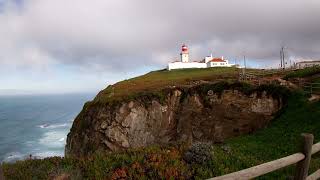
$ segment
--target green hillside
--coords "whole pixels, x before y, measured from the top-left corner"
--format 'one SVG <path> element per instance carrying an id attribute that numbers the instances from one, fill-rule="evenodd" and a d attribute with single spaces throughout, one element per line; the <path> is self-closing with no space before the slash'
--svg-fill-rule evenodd
<path id="1" fill-rule="evenodd" d="M 228 81 L 234 81 L 239 78 L 239 74 L 242 70 L 237 68 L 231 67 L 215 67 L 217 68 L 194 69 L 190 69 L 170 70 L 172 71 L 164 70 L 154 71 L 141 76 L 119 82 L 113 85 L 109 86 L 98 94 L 94 101 L 97 102 L 109 102 L 114 100 L 118 100 L 124 98 L 128 98 L 137 94 L 140 94 L 156 92 L 167 87 L 178 86 L 186 86 L 191 84 L 197 81 L 215 81 L 219 80 Z M 265 77 L 274 75 L 277 76 L 283 76 L 285 72 L 274 70 L 248 69 L 247 68 L 247 72 L 258 75 L 261 77 Z"/>
<path id="2" fill-rule="evenodd" d="M 309 77 L 315 75 L 320 74 L 320 67 L 318 66 L 313 66 L 315 67 L 310 67 L 293 71 L 287 74 L 284 78 L 285 79 L 296 78 L 300 78 Z"/>
<path id="3" fill-rule="evenodd" d="M 199 80 L 208 81 L 212 81 L 220 79 L 227 79 L 234 80 L 238 78 L 238 73 L 239 69 L 235 68 L 225 68 L 221 67 L 221 68 L 192 69 L 170 70 L 172 71 L 164 70 L 154 71 L 141 76 L 119 82 L 113 85 L 108 86 L 107 88 L 101 91 L 98 95 L 95 100 L 104 102 L 122 98 L 123 97 L 130 96 L 139 93 L 157 91 L 169 86 L 177 86 L 186 85 L 191 82 Z"/>

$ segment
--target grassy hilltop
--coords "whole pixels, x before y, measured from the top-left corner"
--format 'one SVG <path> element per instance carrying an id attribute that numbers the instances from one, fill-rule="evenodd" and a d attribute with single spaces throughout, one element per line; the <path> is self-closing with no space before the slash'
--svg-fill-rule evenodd
<path id="1" fill-rule="evenodd" d="M 119 82 L 113 85 L 108 86 L 108 87 L 100 92 L 95 100 L 98 101 L 110 101 L 116 99 L 121 99 L 122 97 L 129 96 L 139 93 L 154 91 L 157 91 L 169 86 L 181 85 L 185 85 L 192 81 L 202 80 L 207 81 L 212 81 L 220 79 L 230 79 L 230 80 L 238 78 L 238 69 L 234 68 L 225 68 L 221 67 L 221 68 L 192 69 L 170 70 L 172 71 L 164 70 L 154 71 L 141 76 Z"/>
<path id="2" fill-rule="evenodd" d="M 169 70 L 160 70 L 151 72 L 141 76 L 119 82 L 113 85 L 109 86 L 98 94 L 94 101 L 97 102 L 109 102 L 115 100 L 119 100 L 123 98 L 127 98 L 139 94 L 149 93 L 152 92 L 156 92 L 167 87 L 174 86 L 186 86 L 193 82 L 198 81 L 215 81 L 219 80 L 228 81 L 234 81 L 238 79 L 241 69 L 236 68 L 232 67 L 215 67 L 217 68 L 194 69 L 182 69 L 167 71 Z M 280 75 L 284 73 L 282 72 L 271 70 L 247 69 L 247 73 L 254 73 L 258 75 L 263 75 L 264 77 L 270 75 Z"/>

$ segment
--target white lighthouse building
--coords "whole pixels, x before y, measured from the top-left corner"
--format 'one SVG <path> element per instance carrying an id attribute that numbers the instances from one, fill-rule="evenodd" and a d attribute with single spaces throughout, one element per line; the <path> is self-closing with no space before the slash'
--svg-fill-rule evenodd
<path id="1" fill-rule="evenodd" d="M 181 58 L 181 62 L 186 63 L 190 62 L 189 61 L 189 51 L 187 46 L 186 45 L 182 45 L 181 53 L 180 54 Z"/>
<path id="2" fill-rule="evenodd" d="M 220 67 L 230 67 L 234 65 L 235 64 L 229 64 L 227 60 L 222 57 L 220 58 L 214 58 L 212 55 L 210 56 L 205 57 L 202 61 L 190 61 L 189 56 L 189 50 L 187 46 L 182 44 L 180 56 L 180 61 L 176 61 L 168 64 L 168 70 L 176 69 L 193 68 L 201 68 Z"/>

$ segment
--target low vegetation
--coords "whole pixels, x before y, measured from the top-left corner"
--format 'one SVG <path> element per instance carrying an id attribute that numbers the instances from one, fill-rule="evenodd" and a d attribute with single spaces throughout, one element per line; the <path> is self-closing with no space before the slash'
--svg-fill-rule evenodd
<path id="1" fill-rule="evenodd" d="M 301 78 L 308 77 L 313 75 L 318 74 L 320 73 L 320 66 L 315 66 L 311 67 L 302 69 L 300 69 L 289 73 L 283 78 L 287 80 L 293 78 Z"/>
<path id="2" fill-rule="evenodd" d="M 129 97 L 134 96 L 138 94 L 148 94 L 148 93 L 161 90 L 169 86 L 177 86 L 186 85 L 191 82 L 200 80 L 205 81 L 210 81 L 226 79 L 234 80 L 238 78 L 238 68 L 226 68 L 222 67 L 220 68 L 192 69 L 183 69 L 173 70 L 169 71 L 165 70 L 154 71 L 138 77 L 122 81 L 108 87 L 100 92 L 97 96 L 94 101 L 103 103 L 121 99 L 124 97 Z"/>
<path id="3" fill-rule="evenodd" d="M 204 172 L 211 172 L 214 176 L 226 174 L 280 158 L 297 152 L 301 140 L 300 135 L 302 133 L 312 133 L 315 137 L 315 142 L 320 142 L 320 131 L 317 130 L 320 128 L 320 123 L 317 118 L 320 114 L 320 102 L 312 103 L 307 102 L 305 97 L 300 94 L 294 94 L 289 99 L 288 105 L 268 127 L 253 134 L 239 137 L 228 140 L 223 146 L 214 146 L 214 154 L 215 152 L 214 160 L 210 162 L 208 166 L 204 168 Z M 294 174 L 294 166 L 293 166 L 265 175 L 259 179 L 286 179 Z M 320 168 L 320 155 L 316 155 L 312 157 L 310 172 L 313 172 Z M 208 177 L 205 173 L 199 176 L 202 178 Z"/>
<path id="4" fill-rule="evenodd" d="M 304 95 L 300 93 L 293 93 L 288 100 L 288 105 L 272 122 L 268 127 L 252 134 L 230 139 L 222 144 L 213 144 L 210 149 L 207 145 L 188 148 L 184 145 L 158 146 L 130 150 L 117 153 L 98 153 L 89 157 L 76 159 L 55 157 L 43 159 L 19 161 L 13 164 L 5 163 L 2 165 L 6 179 L 50 179 L 60 176 L 72 177 L 74 179 L 118 179 L 122 178 L 127 179 L 204 179 L 229 173 L 283 157 L 291 154 L 297 152 L 301 133 L 310 133 L 314 134 L 316 143 L 320 141 L 320 122 L 318 118 L 320 115 L 320 102 L 311 103 L 307 101 Z M 294 166 L 291 166 L 259 178 L 262 179 L 286 179 L 294 174 Z M 320 155 L 315 155 L 312 158 L 310 173 L 320 168 Z"/>
<path id="5" fill-rule="evenodd" d="M 201 82 L 212 82 L 223 81 L 227 83 L 232 83 L 238 80 L 241 69 L 236 68 L 232 67 L 222 67 L 218 68 L 194 69 L 183 69 L 173 70 L 169 71 L 165 70 L 154 71 L 138 77 L 122 81 L 110 86 L 100 92 L 92 102 L 87 103 L 87 107 L 93 104 L 106 104 L 115 102 L 132 100 L 138 97 L 152 98 L 154 97 L 160 100 L 163 100 L 163 92 L 167 89 L 173 87 L 179 87 L 181 88 L 193 86 Z M 259 74 L 259 77 L 278 76 L 280 77 L 284 75 L 284 71 L 271 70 L 251 69 L 247 69 L 247 72 L 250 73 Z"/>

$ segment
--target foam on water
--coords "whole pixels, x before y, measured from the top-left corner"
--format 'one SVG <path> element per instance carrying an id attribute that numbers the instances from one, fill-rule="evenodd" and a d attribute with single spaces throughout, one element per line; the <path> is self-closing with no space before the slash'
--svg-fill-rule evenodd
<path id="1" fill-rule="evenodd" d="M 64 123 L 60 124 L 55 124 L 51 125 L 47 124 L 43 124 L 36 127 L 39 127 L 43 129 L 45 128 L 46 129 L 52 129 L 65 127 L 69 127 L 72 125 L 69 123 Z"/>
<path id="2" fill-rule="evenodd" d="M 64 156 L 63 152 L 53 151 L 49 151 L 45 152 L 42 152 L 36 153 L 33 155 L 37 158 L 43 158 L 55 156 L 62 156 L 60 157 Z"/>
<path id="3" fill-rule="evenodd" d="M 49 147 L 56 147 L 54 148 L 64 147 L 66 143 L 65 137 L 67 136 L 68 131 L 64 130 L 59 130 L 55 131 L 51 131 L 45 132 L 39 140 L 39 144 Z"/>
<path id="4" fill-rule="evenodd" d="M 11 152 L 6 154 L 4 159 L 2 160 L 5 162 L 12 162 L 18 160 L 27 158 L 26 157 L 26 155 L 19 152 Z"/>
<path id="5" fill-rule="evenodd" d="M 20 96 L 0 97 L 0 120 L 1 124 L 0 129 L 0 162 L 5 161 L 12 162 L 18 160 L 29 158 L 31 153 L 32 157 L 41 158 L 52 156 L 63 156 L 67 135 L 72 125 L 73 120 L 81 110 L 85 102 L 93 98 L 93 95 L 83 94 L 69 95 L 54 95 L 32 96 Z"/>

